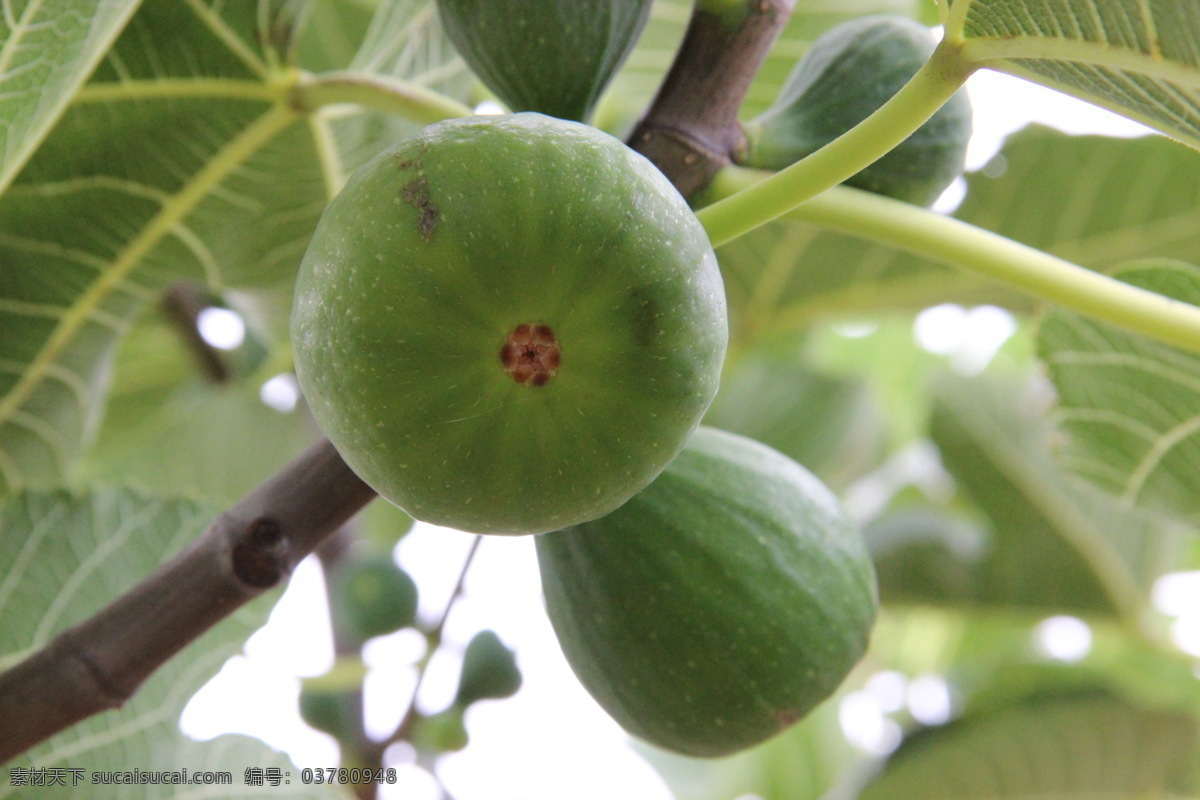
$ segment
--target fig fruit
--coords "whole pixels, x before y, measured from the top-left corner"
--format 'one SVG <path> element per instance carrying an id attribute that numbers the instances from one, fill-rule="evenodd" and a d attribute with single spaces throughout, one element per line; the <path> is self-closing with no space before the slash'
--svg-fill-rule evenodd
<path id="1" fill-rule="evenodd" d="M 454 704 L 463 707 L 483 699 L 500 699 L 512 696 L 520 689 L 522 677 L 515 660 L 515 653 L 505 645 L 491 629 L 477 632 L 468 645 L 464 654 L 461 674 Z"/>
<path id="2" fill-rule="evenodd" d="M 418 715 L 415 719 L 410 736 L 411 742 L 418 750 L 436 754 L 461 751 L 466 748 L 469 738 L 464 722 L 464 707 L 453 705 L 447 709 L 429 716 Z"/>
<path id="3" fill-rule="evenodd" d="M 928 29 L 911 19 L 878 14 L 838 24 L 821 35 L 793 69 L 772 106 L 756 118 L 743 124 L 748 147 L 738 161 L 749 166 L 778 171 L 819 149 L 858 124 L 890 99 L 931 56 L 935 44 Z M 887 154 L 846 181 L 849 185 L 919 205 L 930 206 L 962 171 L 972 127 L 970 102 L 962 89 L 913 134 Z"/>
<path id="4" fill-rule="evenodd" d="M 298 275 L 292 325 L 296 373 L 313 415 L 350 467 L 379 493 L 418 520 L 479 533 L 538 533 L 565 527 L 608 514 L 655 478 L 679 451 L 715 396 L 728 335 L 723 285 L 707 235 L 684 200 L 652 164 L 611 136 L 582 124 L 527 113 L 440 122 L 356 170 L 320 219 Z"/>
<path id="5" fill-rule="evenodd" d="M 362 557 L 351 555 L 344 565 L 340 565 L 331 573 L 328 590 L 331 613 L 339 628 L 345 631 L 360 641 L 394 632 L 413 624 L 418 606 L 418 589 L 411 576 L 395 563 L 389 553 L 381 552 Z"/>
<path id="6" fill-rule="evenodd" d="M 356 691 L 328 691 L 303 687 L 298 700 L 301 718 L 311 727 L 345 741 L 351 741 L 361 735 L 358 730 L 358 720 L 361 716 L 360 697 Z"/>
<path id="7" fill-rule="evenodd" d="M 652 0 L 544 0 L 535 3 L 528 0 L 437 0 L 439 13 L 445 32 L 469 66 L 491 91 L 513 111 L 533 111 L 570 120 L 587 121 L 605 87 L 631 50 L 648 17 Z"/>
<path id="8" fill-rule="evenodd" d="M 703 427 L 661 476 L 617 511 L 601 519 L 537 537 L 536 546 L 549 616 L 570 666 L 601 706 L 630 733 L 658 746 L 692 756 L 715 757 L 757 745 L 800 719 L 836 689 L 865 651 L 878 602 L 874 574 L 863 539 L 829 490 L 798 464 L 756 441 Z"/>

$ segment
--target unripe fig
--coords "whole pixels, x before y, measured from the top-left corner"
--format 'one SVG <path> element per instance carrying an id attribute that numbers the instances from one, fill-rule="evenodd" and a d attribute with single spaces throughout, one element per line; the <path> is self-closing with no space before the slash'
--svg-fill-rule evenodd
<path id="1" fill-rule="evenodd" d="M 683 199 L 651 163 L 605 133 L 584 125 L 528 113 L 447 121 L 378 156 L 355 173 L 323 214 L 299 270 L 292 324 L 297 377 L 319 425 L 354 471 L 379 493 L 418 520 L 480 533 L 539 533 L 608 514 L 651 481 L 679 451 L 716 393 L 728 333 L 723 285 L 707 235 Z"/>
<path id="2" fill-rule="evenodd" d="M 337 625 L 360 641 L 394 632 L 413 624 L 418 606 L 418 589 L 411 576 L 395 563 L 390 554 L 382 552 L 363 557 L 349 556 L 346 562 L 331 572 L 328 590 L 331 613 Z"/>
<path id="3" fill-rule="evenodd" d="M 305 680 L 302 686 L 298 701 L 300 716 L 307 724 L 315 729 L 329 734 L 342 741 L 353 741 L 362 735 L 360 728 L 362 712 L 360 691 L 352 688 L 334 688 L 324 685 L 319 680 Z"/>
<path id="4" fill-rule="evenodd" d="M 873 571 L 862 537 L 828 489 L 798 464 L 756 441 L 702 427 L 663 475 L 618 510 L 599 520 L 538 537 L 536 543 L 548 613 L 569 664 L 600 705 L 627 731 L 655 745 L 689 755 L 711 757 L 729 754 L 758 744 L 800 719 L 836 689 L 865 651 L 878 602 Z"/>
<path id="5" fill-rule="evenodd" d="M 438 10 L 446 33 L 472 70 L 513 111 L 534 111 L 561 118 L 582 121 L 588 120 L 601 94 L 634 45 L 646 21 L 652 0 L 438 0 Z"/>
<path id="6" fill-rule="evenodd" d="M 463 718 L 464 710 L 463 706 L 453 705 L 448 708 L 430 716 L 418 716 L 414 723 L 410 737 L 412 744 L 420 750 L 436 753 L 456 752 L 465 749 L 469 740 Z"/>
<path id="7" fill-rule="evenodd" d="M 744 124 L 748 150 L 738 158 L 741 163 L 758 168 L 780 170 L 819 149 L 858 124 L 890 99 L 928 59 L 935 48 L 929 30 L 915 21 L 900 16 L 867 16 L 840 24 L 822 34 L 793 69 L 772 106 L 756 118 Z M 970 102 L 962 89 L 914 133 L 886 155 L 845 182 L 849 185 L 920 205 L 931 205 L 962 171 L 972 128 Z"/>
<path id="8" fill-rule="evenodd" d="M 511 696 L 519 690 L 523 679 L 515 660 L 515 653 L 506 646 L 492 630 L 482 630 L 477 633 L 468 644 L 464 654 L 461 674 L 454 704 L 463 707 L 484 699 L 499 699 Z"/>

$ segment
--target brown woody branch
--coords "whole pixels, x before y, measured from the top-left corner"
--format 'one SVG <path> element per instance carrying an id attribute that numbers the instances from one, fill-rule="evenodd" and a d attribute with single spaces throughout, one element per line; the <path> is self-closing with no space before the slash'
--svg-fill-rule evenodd
<path id="1" fill-rule="evenodd" d="M 703 189 L 741 146 L 745 137 L 737 116 L 746 93 L 769 50 L 790 17 L 795 0 L 746 0 L 742 14 L 717 13 L 707 4 L 698 1 L 675 60 L 651 106 L 627 140 L 630 147 L 652 160 L 686 198 Z"/>
<path id="2" fill-rule="evenodd" d="M 321 440 L 221 515 L 183 551 L 87 621 L 59 633 L 46 646 L 0 676 L 0 763 L 8 760 L 63 729 L 94 714 L 121 706 L 159 666 L 239 607 L 282 582 L 300 560 L 376 495 L 351 471 L 328 441 Z"/>
<path id="3" fill-rule="evenodd" d="M 219 384 L 226 383 L 231 379 L 230 371 L 220 353 L 201 337 L 199 329 L 199 314 L 208 306 L 195 285 L 184 282 L 173 285 L 164 292 L 161 302 L 161 307 L 195 360 L 207 380 Z"/>

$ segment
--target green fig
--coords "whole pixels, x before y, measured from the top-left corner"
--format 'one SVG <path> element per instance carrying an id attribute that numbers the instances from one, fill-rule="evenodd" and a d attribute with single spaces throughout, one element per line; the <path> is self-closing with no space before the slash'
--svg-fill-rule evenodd
<path id="1" fill-rule="evenodd" d="M 521 686 L 522 677 L 515 660 L 515 653 L 506 646 L 492 630 L 478 631 L 469 643 L 464 654 L 461 674 L 454 705 L 463 707 L 484 699 L 502 699 L 515 694 Z"/>
<path id="2" fill-rule="evenodd" d="M 361 696 L 355 691 L 329 691 L 305 686 L 301 691 L 299 698 L 299 710 L 302 718 L 307 724 L 315 729 L 329 734 L 343 741 L 353 741 L 362 734 L 357 727 L 361 712 L 359 705 Z"/>
<path id="3" fill-rule="evenodd" d="M 864 540 L 830 491 L 801 466 L 758 442 L 710 428 L 699 429 L 682 453 L 655 482 L 613 513 L 601 519 L 537 537 L 536 545 L 548 613 L 569 664 L 600 705 L 629 732 L 655 745 L 690 756 L 720 757 L 754 746 L 795 723 L 834 692 L 865 651 L 875 615 L 878 592 Z"/>
<path id="4" fill-rule="evenodd" d="M 513 111 L 534 111 L 569 120 L 587 121 L 609 80 L 631 50 L 648 17 L 652 0 L 438 0 L 439 15 L 446 33 L 472 70 Z"/>
<path id="5" fill-rule="evenodd" d="M 382 552 L 364 557 L 348 556 L 348 561 L 332 570 L 328 589 L 331 612 L 338 627 L 361 641 L 377 636 L 385 635 L 412 625 L 415 619 L 418 605 L 418 589 L 412 578 L 394 562 L 390 554 Z"/>
<path id="6" fill-rule="evenodd" d="M 453 704 L 450 708 L 429 716 L 418 716 L 414 724 L 410 738 L 412 742 L 418 749 L 438 753 L 462 751 L 467 745 L 469 738 L 463 720 L 464 707 Z"/>
<path id="7" fill-rule="evenodd" d="M 722 280 L 706 233 L 685 201 L 652 164 L 609 135 L 582 124 L 529 113 L 441 122 L 363 165 L 325 210 L 298 273 L 292 331 L 297 376 L 316 421 L 352 469 L 375 490 L 418 520 L 479 533 L 537 534 L 603 516 L 649 483 L 680 450 L 716 394 L 727 338 L 726 308 Z"/>
<path id="8" fill-rule="evenodd" d="M 793 69 L 772 106 L 758 117 L 744 124 L 747 151 L 738 158 L 742 164 L 765 169 L 780 170 L 823 147 L 868 117 L 894 95 L 930 57 L 935 45 L 928 29 L 909 18 L 882 15 L 863 17 L 837 25 L 820 36 Z M 848 185 L 924 206 L 931 205 L 962 171 L 972 128 L 970 104 L 964 89 L 958 92 L 911 136 L 887 154 L 846 181 Z"/>

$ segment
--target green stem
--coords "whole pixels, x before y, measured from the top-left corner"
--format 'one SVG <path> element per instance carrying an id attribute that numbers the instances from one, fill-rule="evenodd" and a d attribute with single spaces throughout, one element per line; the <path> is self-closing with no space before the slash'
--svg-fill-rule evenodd
<path id="1" fill-rule="evenodd" d="M 834 187 L 791 212 L 788 218 L 862 237 L 876 239 L 915 254 L 983 274 L 1084 315 L 1195 353 L 1200 353 L 1200 308 L 1123 282 L 969 224 L 901 201 L 846 187 Z M 762 185 L 764 172 L 728 168 L 712 183 L 712 193 L 740 196 L 752 185 Z"/>
<path id="2" fill-rule="evenodd" d="M 754 186 L 700 210 L 697 215 L 707 231 L 714 247 L 726 243 L 780 216 L 861 171 L 910 136 L 959 90 L 974 68 L 959 57 L 960 45 L 948 45 L 943 40 L 930 59 L 897 94 L 865 120 L 826 146 Z"/>
<path id="3" fill-rule="evenodd" d="M 425 631 L 426 645 L 426 652 L 417 665 L 417 674 L 407 711 L 395 730 L 387 739 L 386 744 L 407 740 L 420 713 L 417 707 L 417 699 L 431 661 L 436 652 L 441 646 L 444 630 L 450 614 L 462 593 L 467 574 L 483 539 L 483 535 L 476 535 L 469 548 L 453 590 L 441 616 L 432 630 Z"/>
<path id="4" fill-rule="evenodd" d="M 303 76 L 292 90 L 292 103 L 297 108 L 306 111 L 333 104 L 354 104 L 375 110 L 397 114 L 418 123 L 427 124 L 447 119 L 472 115 L 473 110 L 468 106 L 422 86 L 378 75 L 345 72 Z"/>

